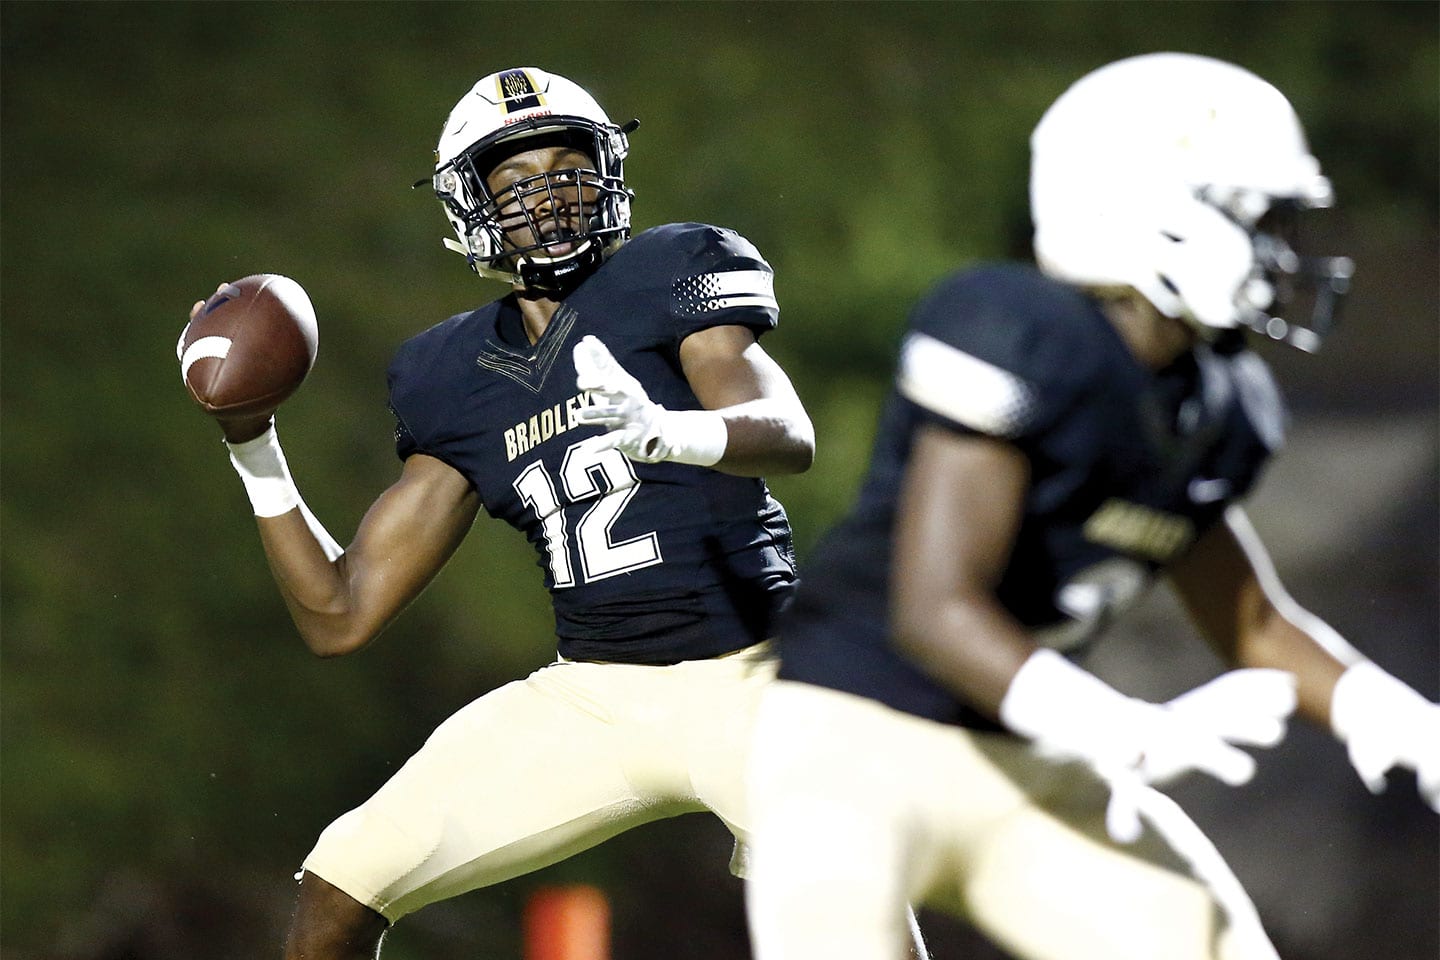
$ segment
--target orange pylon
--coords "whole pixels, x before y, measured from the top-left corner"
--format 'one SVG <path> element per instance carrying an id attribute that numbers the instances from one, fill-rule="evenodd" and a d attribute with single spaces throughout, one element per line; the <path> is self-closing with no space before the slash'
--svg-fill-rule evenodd
<path id="1" fill-rule="evenodd" d="M 532 894 L 526 906 L 524 917 L 525 960 L 610 960 L 610 914 L 608 900 L 602 891 L 591 885 L 572 885 L 567 887 L 543 888 Z"/>

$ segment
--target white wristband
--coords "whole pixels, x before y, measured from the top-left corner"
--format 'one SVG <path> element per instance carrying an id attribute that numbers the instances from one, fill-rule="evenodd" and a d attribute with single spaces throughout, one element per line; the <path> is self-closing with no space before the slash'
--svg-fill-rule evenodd
<path id="1" fill-rule="evenodd" d="M 339 557 L 344 551 L 313 514 L 301 497 L 291 475 L 273 423 L 261 435 L 251 440 L 236 444 L 226 443 L 232 465 L 242 480 L 256 517 L 263 518 L 281 516 L 297 508 L 328 559 L 333 560 Z"/>
<path id="2" fill-rule="evenodd" d="M 241 478 L 257 518 L 281 516 L 300 505 L 300 496 L 292 478 L 274 426 L 272 423 L 259 437 L 240 443 L 226 443 L 232 465 Z"/>
<path id="3" fill-rule="evenodd" d="M 715 465 L 723 458 L 728 444 L 728 426 L 720 412 L 709 410 L 677 411 L 666 411 L 662 414 L 666 419 L 663 435 L 673 447 L 666 459 L 676 462 L 707 467 Z"/>

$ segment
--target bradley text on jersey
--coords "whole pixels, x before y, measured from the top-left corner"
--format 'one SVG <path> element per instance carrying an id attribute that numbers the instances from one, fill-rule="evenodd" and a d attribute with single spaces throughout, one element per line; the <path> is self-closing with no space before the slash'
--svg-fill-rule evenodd
<path id="1" fill-rule="evenodd" d="M 587 392 L 581 392 L 562 403 L 557 403 L 504 430 L 504 439 L 507 461 L 511 461 L 542 443 L 578 425 L 577 414 L 580 409 L 594 404 L 594 400 Z"/>

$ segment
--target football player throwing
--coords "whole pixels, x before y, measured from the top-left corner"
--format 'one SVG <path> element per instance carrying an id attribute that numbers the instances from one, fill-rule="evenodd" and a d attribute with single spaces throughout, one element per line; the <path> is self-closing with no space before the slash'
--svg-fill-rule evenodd
<path id="1" fill-rule="evenodd" d="M 1276 956 L 1248 898 L 1206 837 L 1153 785 L 1194 770 L 1236 785 L 1251 777 L 1255 761 L 1242 747 L 1275 744 L 1292 709 L 1334 730 L 1372 790 L 1395 765 L 1415 769 L 1426 801 L 1440 805 L 1440 709 L 1366 659 L 1287 596 L 1239 504 L 1282 439 L 1283 408 L 1268 369 L 1244 342 L 1250 330 L 1311 350 L 1320 343 L 1351 273 L 1348 259 L 1303 257 L 1288 243 L 1287 220 L 1332 198 L 1289 101 L 1270 84 L 1232 64 L 1190 55 L 1156 54 L 1119 61 L 1082 78 L 1052 105 L 1032 135 L 1031 202 L 1039 266 L 987 265 L 942 280 L 914 309 L 864 485 L 850 514 L 820 543 L 781 635 L 781 678 L 763 696 L 752 759 L 753 869 L 746 893 L 759 960 L 887 959 L 902 955 L 906 901 L 922 901 L 968 919 L 1015 956 L 1039 960 L 1210 960 Z M 1125 696 L 1071 661 L 1154 578 L 1166 576 L 1205 637 L 1235 670 L 1165 704 Z M 1313 310 L 1300 323 L 1281 314 L 1298 288 L 1310 288 Z"/>
<path id="2" fill-rule="evenodd" d="M 771 267 L 751 243 L 731 229 L 681 222 L 631 235 L 631 194 L 623 175 L 630 127 L 614 125 L 589 93 L 562 77 L 528 66 L 483 77 L 453 108 L 438 143 L 433 186 L 456 235 L 447 241 L 477 273 L 510 283 L 509 295 L 436 324 L 401 345 L 387 373 L 401 473 L 364 516 L 349 546 L 341 548 L 302 505 L 269 418 L 224 423 L 231 458 L 250 495 L 271 569 L 304 641 L 317 656 L 343 655 L 367 645 L 424 589 L 464 539 L 480 509 L 523 532 L 536 550 L 553 603 L 559 658 L 533 675 L 490 692 L 454 713 L 372 798 L 329 825 L 305 861 L 285 955 L 293 959 L 373 958 L 387 925 L 430 903 L 541 868 L 639 824 L 690 811 L 712 810 L 739 836 L 746 830 L 741 775 L 753 704 L 775 667 L 767 642 L 796 581 L 788 519 L 759 475 L 804 471 L 813 459 L 813 428 L 786 375 L 756 342 L 779 318 Z"/>

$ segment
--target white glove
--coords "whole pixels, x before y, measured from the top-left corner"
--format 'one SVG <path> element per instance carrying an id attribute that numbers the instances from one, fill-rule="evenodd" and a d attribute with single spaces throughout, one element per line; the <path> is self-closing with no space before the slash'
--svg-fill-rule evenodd
<path id="1" fill-rule="evenodd" d="M 601 449 L 616 448 L 635 461 L 649 463 L 670 461 L 711 467 L 723 457 L 728 441 L 728 429 L 722 416 L 711 410 L 672 411 L 650 400 L 643 386 L 617 362 L 603 342 L 593 336 L 585 336 L 574 348 L 573 355 L 579 389 L 590 393 L 595 403 L 577 410 L 577 419 L 583 423 L 604 426 L 609 432 L 593 442 Z"/>
<path id="2" fill-rule="evenodd" d="M 1000 719 L 1013 730 L 1034 740 L 1042 755 L 1086 763 L 1112 787 L 1106 827 L 1115 841 L 1129 844 L 1140 837 L 1139 792 L 1146 785 L 1166 782 L 1195 769 L 1234 787 L 1247 782 L 1255 772 L 1255 760 L 1234 745 L 1273 746 L 1283 740 L 1286 719 L 1296 706 L 1295 677 L 1279 670 L 1236 670 L 1161 705 L 1127 697 L 1050 649 L 1041 649 L 1030 657 L 1013 679 L 1000 706 Z"/>
<path id="3" fill-rule="evenodd" d="M 1386 773 L 1396 765 L 1416 771 L 1420 795 L 1436 812 L 1440 812 L 1440 704 L 1433 703 L 1398 679 L 1367 660 L 1349 667 L 1336 684 L 1331 703 L 1331 727 L 1346 746 L 1352 765 L 1371 793 L 1380 793 L 1386 787 Z"/>

